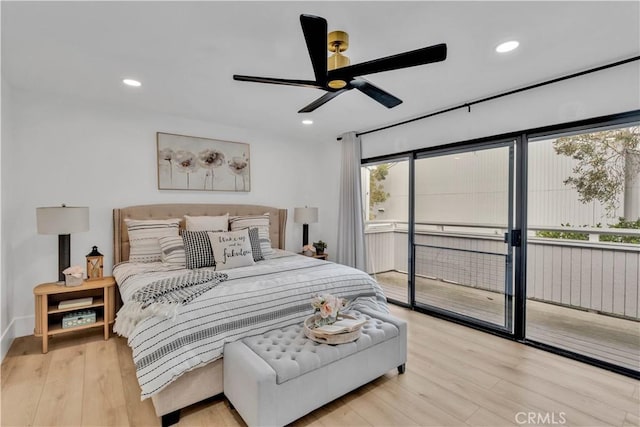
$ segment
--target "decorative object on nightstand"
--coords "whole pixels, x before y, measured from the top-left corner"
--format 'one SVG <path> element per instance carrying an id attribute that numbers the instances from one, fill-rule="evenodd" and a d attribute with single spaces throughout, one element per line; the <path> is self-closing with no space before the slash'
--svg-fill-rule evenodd
<path id="1" fill-rule="evenodd" d="M 34 287 L 35 303 L 35 324 L 34 335 L 42 338 L 42 352 L 47 354 L 49 338 L 61 333 L 69 333 L 90 328 L 102 327 L 105 340 L 109 339 L 109 328 L 115 318 L 115 279 L 111 277 L 106 277 L 90 281 L 83 281 L 81 285 L 73 287 L 60 286 L 56 283 L 44 283 Z M 89 311 L 94 313 L 79 315 L 80 311 Z"/>
<path id="2" fill-rule="evenodd" d="M 318 222 L 318 208 L 312 207 L 306 207 L 302 208 L 294 208 L 294 222 L 303 224 L 303 247 L 308 245 L 309 241 L 308 236 L 308 224 Z"/>
<path id="3" fill-rule="evenodd" d="M 315 247 L 317 256 L 318 255 L 323 255 L 325 250 L 327 246 L 326 243 L 321 240 L 317 241 L 319 242 L 314 242 L 313 245 Z"/>
<path id="4" fill-rule="evenodd" d="M 80 286 L 83 282 L 83 278 L 84 272 L 81 266 L 72 266 L 62 271 L 65 277 L 65 286 L 71 287 L 76 286 Z"/>
<path id="5" fill-rule="evenodd" d="M 312 245 L 308 245 L 308 244 L 302 247 L 302 254 L 306 256 L 314 256 L 316 252 L 316 248 Z"/>
<path id="6" fill-rule="evenodd" d="M 38 234 L 58 234 L 58 264 L 59 282 L 65 282 L 65 277 L 62 271 L 70 266 L 70 233 L 89 231 L 89 207 L 68 207 L 64 204 L 59 207 L 41 207 L 36 209 L 37 225 Z"/>
<path id="7" fill-rule="evenodd" d="M 102 254 L 98 250 L 97 246 L 93 246 L 91 252 L 86 255 L 87 263 L 87 280 L 90 281 L 99 279 L 103 278 L 103 266 L 104 258 Z"/>

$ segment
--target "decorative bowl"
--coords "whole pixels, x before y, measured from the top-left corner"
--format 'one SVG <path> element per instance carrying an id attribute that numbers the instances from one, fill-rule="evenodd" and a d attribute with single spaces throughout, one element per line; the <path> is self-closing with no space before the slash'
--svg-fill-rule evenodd
<path id="1" fill-rule="evenodd" d="M 357 340 L 361 334 L 361 327 L 353 331 L 335 334 L 327 334 L 314 330 L 316 321 L 320 316 L 318 313 L 305 319 L 304 324 L 304 332 L 307 338 L 317 343 L 335 345 L 351 342 Z M 340 314 L 337 319 L 339 320 L 343 318 L 356 319 L 356 317 L 345 314 Z"/>

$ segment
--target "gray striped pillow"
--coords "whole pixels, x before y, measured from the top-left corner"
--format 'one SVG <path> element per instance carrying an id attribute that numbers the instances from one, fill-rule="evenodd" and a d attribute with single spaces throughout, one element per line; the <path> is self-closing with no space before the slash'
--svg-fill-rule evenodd
<path id="1" fill-rule="evenodd" d="M 127 226 L 130 246 L 129 262 L 156 262 L 161 261 L 161 250 L 159 242 L 159 237 L 172 236 L 179 236 L 179 229 L 180 217 L 175 219 L 159 220 L 138 220 L 124 219 Z"/>
<path id="2" fill-rule="evenodd" d="M 186 262 L 185 255 L 185 251 L 183 238 L 180 236 L 166 236 L 158 239 L 161 249 L 161 258 L 162 262 L 172 264 L 184 266 Z"/>
<path id="3" fill-rule="evenodd" d="M 263 256 L 267 256 L 272 255 L 275 251 L 272 249 L 269 234 L 269 227 L 270 217 L 268 212 L 262 215 L 244 216 L 233 216 L 229 217 L 230 230 L 233 231 L 257 227 L 259 236 L 260 246 Z"/>

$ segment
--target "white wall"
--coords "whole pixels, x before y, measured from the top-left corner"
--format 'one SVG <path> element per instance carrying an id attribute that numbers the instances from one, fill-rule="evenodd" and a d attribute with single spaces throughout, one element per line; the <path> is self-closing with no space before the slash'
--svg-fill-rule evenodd
<path id="1" fill-rule="evenodd" d="M 5 229 L 6 231 L 5 217 L 0 209 L 0 317 L 0 361 L 4 356 L 9 344 L 13 339 L 10 333 L 6 333 L 9 329 L 9 325 L 12 318 L 10 311 L 10 305 L 6 303 L 11 297 L 11 290 L 6 277 L 7 269 L 3 267 L 6 265 L 6 248 Z M 1 131 L 0 140 L 0 160 L 1 160 L 4 149 L 4 144 L 9 140 L 11 132 L 11 121 L 8 107 L 10 96 L 10 89 L 4 78 L 1 78 L 0 99 L 1 99 L 0 114 L 0 127 Z M 5 206 L 5 197 L 6 193 L 0 187 L 0 195 L 1 205 Z M 4 180 L 5 170 L 2 166 L 2 162 L 0 161 L 0 182 Z"/>
<path id="2" fill-rule="evenodd" d="M 601 116 L 640 109 L 640 65 L 637 61 L 625 65 L 546 86 L 473 106 L 471 113 L 463 109 L 362 136 L 363 158 L 367 158 L 382 155 L 464 141 L 472 139 Z M 441 106 L 444 108 L 463 103 Z M 552 64 L 548 68 L 553 69 Z"/>
<path id="3" fill-rule="evenodd" d="M 3 308 L 10 307 L 16 336 L 31 334 L 33 330 L 33 286 L 57 279 L 57 236 L 40 235 L 36 233 L 35 207 L 61 205 L 90 206 L 90 231 L 71 235 L 71 265 L 83 265 L 92 245 L 97 245 L 105 257 L 105 274 L 110 274 L 112 266 L 112 208 L 154 203 L 222 203 L 261 204 L 289 209 L 286 246 L 290 250 L 297 250 L 301 244 L 301 225 L 293 223 L 293 207 L 306 205 L 319 207 L 320 222 L 310 226 L 310 238 L 316 240 L 321 238 L 329 243 L 329 253 L 335 253 L 332 243 L 337 239 L 337 207 L 339 180 L 339 145 L 334 141 L 327 141 L 326 145 L 287 140 L 248 129 L 233 128 L 218 124 L 94 103 L 13 89 L 10 108 L 13 134 L 6 141 L 3 127 L 2 186 L 3 253 L 3 288 L 7 287 Z M 176 191 L 158 191 L 156 178 L 156 131 L 251 143 L 251 193 Z"/>

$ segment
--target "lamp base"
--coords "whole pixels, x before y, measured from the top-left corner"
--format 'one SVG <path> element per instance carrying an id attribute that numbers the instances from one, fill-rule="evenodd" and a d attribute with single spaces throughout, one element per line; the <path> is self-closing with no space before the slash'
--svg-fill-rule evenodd
<path id="1" fill-rule="evenodd" d="M 58 281 L 63 283 L 64 285 L 65 281 L 65 277 L 63 271 L 70 266 L 70 234 L 66 234 L 62 235 L 59 235 L 58 248 L 59 252 L 58 257 L 59 262 L 58 265 L 59 277 Z"/>
<path id="2" fill-rule="evenodd" d="M 303 224 L 303 247 L 307 245 L 308 245 L 308 234 L 309 228 L 308 224 Z"/>

